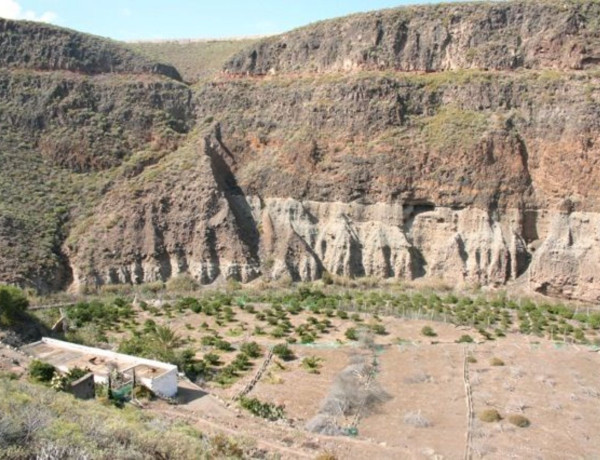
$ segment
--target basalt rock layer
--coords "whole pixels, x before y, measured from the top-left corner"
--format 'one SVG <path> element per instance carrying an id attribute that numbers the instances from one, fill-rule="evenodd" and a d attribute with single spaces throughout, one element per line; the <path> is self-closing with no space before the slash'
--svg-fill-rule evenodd
<path id="1" fill-rule="evenodd" d="M 61 287 L 76 289 L 110 284 L 154 282 L 186 274 L 204 285 L 232 278 L 246 283 L 259 278 L 316 280 L 326 272 L 342 276 L 409 279 L 440 278 L 452 284 L 470 283 L 497 286 L 514 283 L 537 292 L 587 300 L 600 299 L 600 283 L 597 279 L 600 231 L 599 158 L 600 99 L 598 3 L 550 1 L 430 6 L 391 10 L 328 21 L 254 43 L 230 60 L 221 74 L 191 87 L 148 71 L 126 84 L 121 74 L 104 74 L 54 88 L 45 83 L 36 85 L 24 102 L 49 109 L 25 120 L 14 110 L 8 122 L 15 127 L 30 126 L 31 153 L 82 185 L 81 170 L 96 178 L 95 199 L 84 206 L 73 201 L 53 247 L 69 276 L 61 278 Z M 48 156 L 43 130 L 60 130 L 68 140 L 83 126 L 107 126 L 109 134 L 88 136 L 93 145 L 114 147 L 87 150 L 100 161 L 79 170 L 71 165 L 72 143 Z M 8 241 L 18 231 L 13 218 L 0 233 L 0 241 Z M 152 148 L 152 139 L 159 126 L 167 140 Z M 89 118 L 71 116 L 82 105 L 93 112 Z M 76 93 L 80 105 L 61 95 L 60 87 Z M 0 90 L 17 101 L 19 93 L 5 84 Z M 128 135 L 109 137 L 118 126 Z M 11 82 L 18 81 L 16 70 L 9 70 Z M 123 108 L 115 101 L 129 99 Z"/>
<path id="2" fill-rule="evenodd" d="M 296 72 L 334 72 L 358 69 L 394 69 L 400 71 L 420 71 L 433 72 L 463 69 L 480 69 L 511 70 L 522 68 L 580 69 L 596 65 L 600 58 L 598 35 L 600 5 L 595 2 L 540 2 L 516 1 L 509 2 L 450 4 L 410 7 L 355 15 L 342 20 L 325 21 L 262 41 L 234 56 L 225 68 L 228 72 L 256 75 Z"/>

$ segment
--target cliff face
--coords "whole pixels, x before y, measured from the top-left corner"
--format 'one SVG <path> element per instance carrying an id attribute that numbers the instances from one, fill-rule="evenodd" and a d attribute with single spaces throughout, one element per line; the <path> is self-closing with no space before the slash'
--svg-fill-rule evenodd
<path id="1" fill-rule="evenodd" d="M 229 278 L 247 282 L 262 277 L 313 281 L 327 272 L 350 277 L 370 276 L 401 279 L 442 278 L 453 284 L 470 283 L 499 286 L 512 282 L 548 294 L 591 300 L 600 298 L 597 257 L 600 223 L 599 170 L 600 78 L 596 69 L 598 3 L 591 2 L 517 2 L 431 6 L 392 10 L 324 22 L 258 42 L 230 60 L 222 74 L 191 88 L 151 73 L 69 77 L 68 94 L 55 103 L 56 86 L 37 82 L 25 102 L 45 109 L 37 116 L 24 117 L 10 110 L 13 129 L 31 126 L 31 148 L 19 147 L 85 191 L 96 197 L 84 206 L 67 200 L 66 222 L 53 247 L 69 274 L 61 283 L 74 289 L 105 284 L 150 282 L 187 274 L 206 284 Z M 45 132 L 71 141 L 82 128 L 89 129 L 90 155 L 99 162 L 72 163 L 73 144 L 47 151 Z M 10 85 L 20 81 L 16 70 L 10 70 L 10 83 L 0 87 L 9 100 L 19 100 L 21 88 L 11 92 Z M 16 219 L 6 221 L 0 242 L 14 238 Z M 93 182 L 73 172 L 81 170 L 90 172 Z M 123 132 L 113 137 L 108 133 L 119 127 Z M 38 72 L 27 81 L 39 81 Z"/>
<path id="2" fill-rule="evenodd" d="M 65 288 L 73 281 L 69 263 L 62 249 L 62 244 L 72 225 L 87 214 L 123 169 L 128 176 L 139 170 L 138 161 L 152 162 L 177 146 L 194 124 L 190 89 L 171 76 L 178 77 L 176 69 L 147 61 L 117 43 L 45 25 L 0 20 L 0 162 L 3 168 L 0 177 L 0 281 L 35 286 L 42 291 Z M 146 159 L 138 160 L 143 151 Z"/>
<path id="3" fill-rule="evenodd" d="M 260 42 L 235 56 L 226 67 L 227 72 L 257 75 L 272 73 L 336 72 L 357 69 L 393 69 L 401 71 L 422 71 L 431 72 L 462 69 L 479 69 L 512 70 L 520 68 L 580 69 L 598 64 L 600 56 L 598 40 L 600 5 L 595 2 L 543 2 L 516 1 L 507 2 L 456 4 L 411 7 L 357 15 L 341 20 L 325 21 Z"/>
<path id="4" fill-rule="evenodd" d="M 181 77 L 176 69 L 172 66 L 149 61 L 118 43 L 113 41 L 76 32 L 50 25 L 23 21 L 13 21 L 0 18 L 0 67 L 11 68 L 45 70 L 64 70 L 88 74 L 119 73 L 139 74 L 150 73 L 161 75 L 180 81 Z"/>
<path id="5" fill-rule="evenodd" d="M 412 76 L 371 73 L 330 78 L 280 78 L 212 83 L 196 94 L 197 118 L 204 121 L 206 137 L 195 152 L 178 152 L 177 157 L 203 165 L 203 174 L 184 173 L 171 183 L 186 190 L 171 189 L 160 194 L 166 206 L 144 211 L 136 225 L 126 218 L 146 205 L 122 199 L 121 226 L 108 233 L 103 241 L 110 256 L 101 259 L 105 272 L 94 271 L 92 277 L 102 282 L 129 282 L 131 273 L 137 273 L 135 281 L 153 281 L 185 272 L 206 283 L 227 275 L 247 282 L 259 276 L 305 280 L 318 279 L 324 271 L 350 277 L 443 278 L 450 282 L 499 285 L 518 280 L 527 282 L 532 289 L 556 295 L 595 299 L 595 279 L 586 272 L 594 264 L 598 200 L 594 191 L 599 175 L 585 166 L 597 155 L 598 81 L 594 75 L 547 74 L 535 71 L 513 76 L 482 73 Z M 214 179 L 219 199 L 199 210 L 187 203 L 206 195 L 189 189 L 202 176 Z M 73 248 L 75 260 L 99 260 L 87 254 L 96 244 Z M 80 272 L 82 284 L 89 283 L 90 273 Z M 157 229 L 157 236 L 139 228 Z M 122 244 L 128 247 L 127 253 L 116 250 Z M 147 193 L 141 203 L 157 195 Z M 147 184 L 150 191 L 161 187 Z"/>

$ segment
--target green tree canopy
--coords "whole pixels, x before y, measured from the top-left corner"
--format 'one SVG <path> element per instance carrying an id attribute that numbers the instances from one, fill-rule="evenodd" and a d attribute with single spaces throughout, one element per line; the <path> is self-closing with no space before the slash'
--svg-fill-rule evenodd
<path id="1" fill-rule="evenodd" d="M 17 287 L 5 285 L 0 285 L 0 325 L 7 326 L 12 325 L 17 317 L 25 311 L 29 305 L 29 302 L 24 292 Z"/>

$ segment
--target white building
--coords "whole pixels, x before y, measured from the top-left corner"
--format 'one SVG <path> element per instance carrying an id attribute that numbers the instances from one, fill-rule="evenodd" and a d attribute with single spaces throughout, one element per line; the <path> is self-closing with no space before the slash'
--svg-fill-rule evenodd
<path id="1" fill-rule="evenodd" d="M 84 346 L 48 338 L 42 338 L 42 340 L 23 347 L 22 350 L 33 357 L 50 364 L 63 372 L 67 372 L 74 367 L 87 368 L 93 373 L 95 382 L 100 383 L 106 383 L 111 370 L 116 369 L 120 374 L 131 375 L 135 372 L 136 381 L 148 388 L 157 394 L 169 397 L 177 395 L 178 379 L 178 371 L 175 365 L 113 352 L 106 350 Z"/>

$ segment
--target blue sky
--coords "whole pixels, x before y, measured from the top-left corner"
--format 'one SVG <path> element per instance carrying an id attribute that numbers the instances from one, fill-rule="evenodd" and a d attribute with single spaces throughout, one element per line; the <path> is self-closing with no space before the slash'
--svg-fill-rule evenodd
<path id="1" fill-rule="evenodd" d="M 40 20 L 86 32 L 122 40 L 147 39 L 196 38 L 215 38 L 262 35 L 283 32 L 318 20 L 340 16 L 351 13 L 418 3 L 428 3 L 425 0 L 231 0 L 64 0 L 0 0 L 0 16 L 16 19 Z"/>

